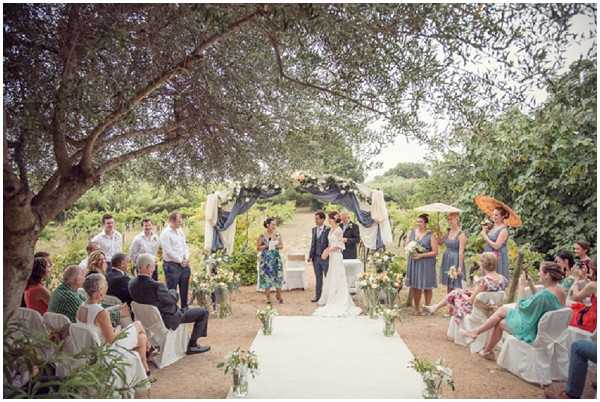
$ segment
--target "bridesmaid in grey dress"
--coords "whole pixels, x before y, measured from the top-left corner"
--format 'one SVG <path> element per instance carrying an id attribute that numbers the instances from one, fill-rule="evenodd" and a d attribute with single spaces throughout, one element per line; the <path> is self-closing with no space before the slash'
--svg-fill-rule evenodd
<path id="1" fill-rule="evenodd" d="M 448 233 L 444 236 L 443 241 L 446 246 L 446 249 L 442 258 L 441 269 L 441 283 L 447 285 L 447 293 L 450 293 L 453 289 L 462 288 L 462 281 L 464 277 L 464 253 L 466 242 L 466 235 L 460 228 L 459 213 L 452 213 L 447 216 L 449 227 Z M 449 269 L 454 266 L 460 274 L 457 278 L 450 278 L 448 274 Z"/>
<path id="2" fill-rule="evenodd" d="M 431 304 L 433 294 L 432 290 L 437 287 L 436 268 L 436 258 L 438 251 L 438 243 L 432 232 L 426 228 L 429 218 L 427 214 L 421 214 L 417 219 L 417 227 L 410 232 L 408 241 L 416 240 L 420 242 L 423 247 L 426 251 L 423 253 L 416 253 L 408 258 L 408 264 L 406 285 L 411 288 L 409 295 L 412 295 L 416 315 L 424 315 L 421 306 L 421 296 L 424 291 L 425 295 L 425 304 Z"/>
<path id="3" fill-rule="evenodd" d="M 486 243 L 484 247 L 484 251 L 489 251 L 495 253 L 498 259 L 498 265 L 497 272 L 510 280 L 509 273 L 509 264 L 507 244 L 509 237 L 508 228 L 504 221 L 509 217 L 509 213 L 503 207 L 497 207 L 492 213 L 491 217 L 495 225 L 489 231 L 485 226 L 482 230 L 481 234 Z"/>

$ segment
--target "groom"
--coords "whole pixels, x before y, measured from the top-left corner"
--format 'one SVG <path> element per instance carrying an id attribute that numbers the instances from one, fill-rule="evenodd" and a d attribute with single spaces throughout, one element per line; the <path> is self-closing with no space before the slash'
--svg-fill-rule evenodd
<path id="1" fill-rule="evenodd" d="M 315 222 L 316 226 L 312 230 L 312 238 L 308 261 L 313 263 L 316 280 L 316 292 L 315 299 L 311 300 L 312 302 L 316 302 L 320 299 L 323 285 L 323 277 L 327 275 L 328 267 L 328 259 L 322 260 L 321 256 L 323 252 L 328 246 L 328 236 L 330 228 L 324 225 L 325 221 L 325 214 L 321 211 L 317 211 L 315 214 Z"/>

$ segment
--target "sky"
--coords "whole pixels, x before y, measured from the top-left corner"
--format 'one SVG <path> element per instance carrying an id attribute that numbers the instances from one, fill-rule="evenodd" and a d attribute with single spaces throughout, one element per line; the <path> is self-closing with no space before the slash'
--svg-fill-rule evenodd
<path id="1" fill-rule="evenodd" d="M 398 162 L 425 162 L 425 158 L 429 151 L 428 147 L 420 143 L 416 140 L 403 137 L 397 137 L 395 141 L 382 149 L 381 153 L 372 160 L 383 163 L 381 169 L 374 169 L 368 172 L 366 181 L 372 180 L 376 176 L 381 175 L 386 171 L 394 167 Z M 574 42 L 567 48 L 565 53 L 567 60 L 563 69 L 559 73 L 567 70 L 569 64 L 578 59 L 580 55 L 585 55 L 588 50 L 591 46 L 595 46 L 595 40 L 586 40 L 579 42 Z M 571 31 L 578 33 L 587 33 L 591 25 L 596 24 L 593 19 L 582 16 L 575 16 L 572 22 L 572 27 Z M 534 95 L 538 103 L 542 102 L 547 96 L 544 90 L 537 90 Z M 376 122 L 371 126 L 375 128 L 382 123 Z"/>

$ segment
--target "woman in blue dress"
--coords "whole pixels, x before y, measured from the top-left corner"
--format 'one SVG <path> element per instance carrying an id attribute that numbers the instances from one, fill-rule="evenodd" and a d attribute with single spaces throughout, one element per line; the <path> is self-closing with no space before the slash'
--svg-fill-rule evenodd
<path id="1" fill-rule="evenodd" d="M 417 222 L 417 227 L 409 233 L 408 241 L 416 241 L 426 250 L 422 253 L 413 253 L 408 258 L 408 263 L 406 284 L 410 289 L 409 296 L 412 296 L 416 315 L 424 315 L 421 306 L 421 296 L 424 291 L 425 295 L 425 304 L 430 305 L 432 301 L 433 289 L 437 287 L 436 272 L 435 268 L 438 251 L 438 244 L 437 239 L 430 230 L 426 229 L 429 218 L 427 214 L 418 215 Z"/>
<path id="2" fill-rule="evenodd" d="M 509 271 L 509 264 L 507 244 L 509 237 L 508 228 L 504 221 L 509 217 L 509 212 L 502 207 L 498 207 L 493 210 L 491 217 L 494 223 L 492 228 L 483 227 L 481 234 L 485 242 L 484 251 L 492 252 L 495 253 L 498 259 L 498 267 L 497 272 L 510 280 Z"/>
<path id="3" fill-rule="evenodd" d="M 464 276 L 464 254 L 467 238 L 464 232 L 461 231 L 459 213 L 450 213 L 447 217 L 449 225 L 448 233 L 442 239 L 446 247 L 442 260 L 440 271 L 440 283 L 447 286 L 448 295 L 452 290 L 462 288 L 462 280 Z M 449 270 L 454 266 L 456 273 L 455 277 L 449 276 Z M 448 314 L 452 314 L 451 306 Z"/>
<path id="4" fill-rule="evenodd" d="M 275 218 L 269 217 L 265 221 L 263 225 L 266 229 L 265 233 L 260 235 L 257 241 L 257 249 L 260 253 L 260 270 L 259 287 L 265 290 L 266 299 L 268 304 L 271 304 L 270 292 L 272 288 L 276 288 L 276 297 L 280 304 L 283 303 L 281 291 L 283 283 L 283 266 L 281 256 L 279 250 L 283 248 L 283 243 L 281 239 L 281 235 L 276 231 L 276 227 Z"/>

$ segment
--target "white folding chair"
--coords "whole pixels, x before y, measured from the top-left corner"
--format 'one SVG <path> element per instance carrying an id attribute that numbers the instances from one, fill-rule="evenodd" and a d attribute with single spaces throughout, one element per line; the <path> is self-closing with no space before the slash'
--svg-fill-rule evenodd
<path id="1" fill-rule="evenodd" d="M 186 329 L 186 324 L 180 324 L 175 330 L 171 330 L 166 327 L 163 321 L 159 311 L 155 306 L 133 302 L 131 304 L 136 319 L 140 321 L 144 327 L 148 335 L 151 344 L 159 348 L 159 352 L 152 356 L 152 360 L 158 368 L 163 368 L 177 361 L 184 356 L 190 339 L 190 335 Z"/>
<path id="2" fill-rule="evenodd" d="M 453 340 L 457 344 L 463 346 L 469 345 L 470 339 L 461 334 L 461 330 L 467 331 L 475 329 L 483 324 L 488 318 L 487 312 L 479 308 L 476 303 L 473 308 L 472 312 L 459 321 L 451 317 L 447 332 L 448 338 Z M 476 299 L 479 302 L 490 305 L 493 304 L 500 306 L 505 296 L 505 291 L 499 291 L 495 292 L 481 292 L 477 294 Z M 491 332 L 488 331 L 479 335 L 469 346 L 472 353 L 476 353 L 483 349 Z"/>
<path id="3" fill-rule="evenodd" d="M 530 344 L 522 341 L 509 334 L 504 333 L 504 341 L 497 362 L 500 366 L 529 382 L 544 385 L 550 384 L 554 380 L 566 380 L 565 369 L 553 363 L 555 359 L 560 360 L 560 364 L 568 368 L 568 351 L 561 343 L 562 334 L 568 327 L 572 312 L 571 308 L 564 308 L 545 313 L 541 318 L 538 324 L 538 332 L 535 340 Z M 563 359 L 566 353 L 566 361 Z"/>
<path id="4" fill-rule="evenodd" d="M 116 388 L 122 388 L 127 385 L 139 383 L 147 378 L 147 376 L 140 357 L 137 352 L 127 350 L 124 348 L 112 345 L 112 348 L 122 357 L 125 362 L 124 370 L 126 378 L 116 377 Z M 74 354 L 80 353 L 88 348 L 95 347 L 102 344 L 96 332 L 93 331 L 88 324 L 75 323 L 70 325 L 69 332 L 70 345 Z M 131 391 L 130 397 L 135 397 L 135 392 L 145 390 L 149 388 L 149 383 L 136 389 Z M 74 369 L 85 363 L 85 360 L 75 360 L 69 369 Z"/>
<path id="5" fill-rule="evenodd" d="M 287 254 L 287 263 L 285 267 L 286 279 L 286 287 L 288 290 L 295 289 L 306 289 L 307 285 L 305 267 L 306 263 L 304 254 Z"/>

